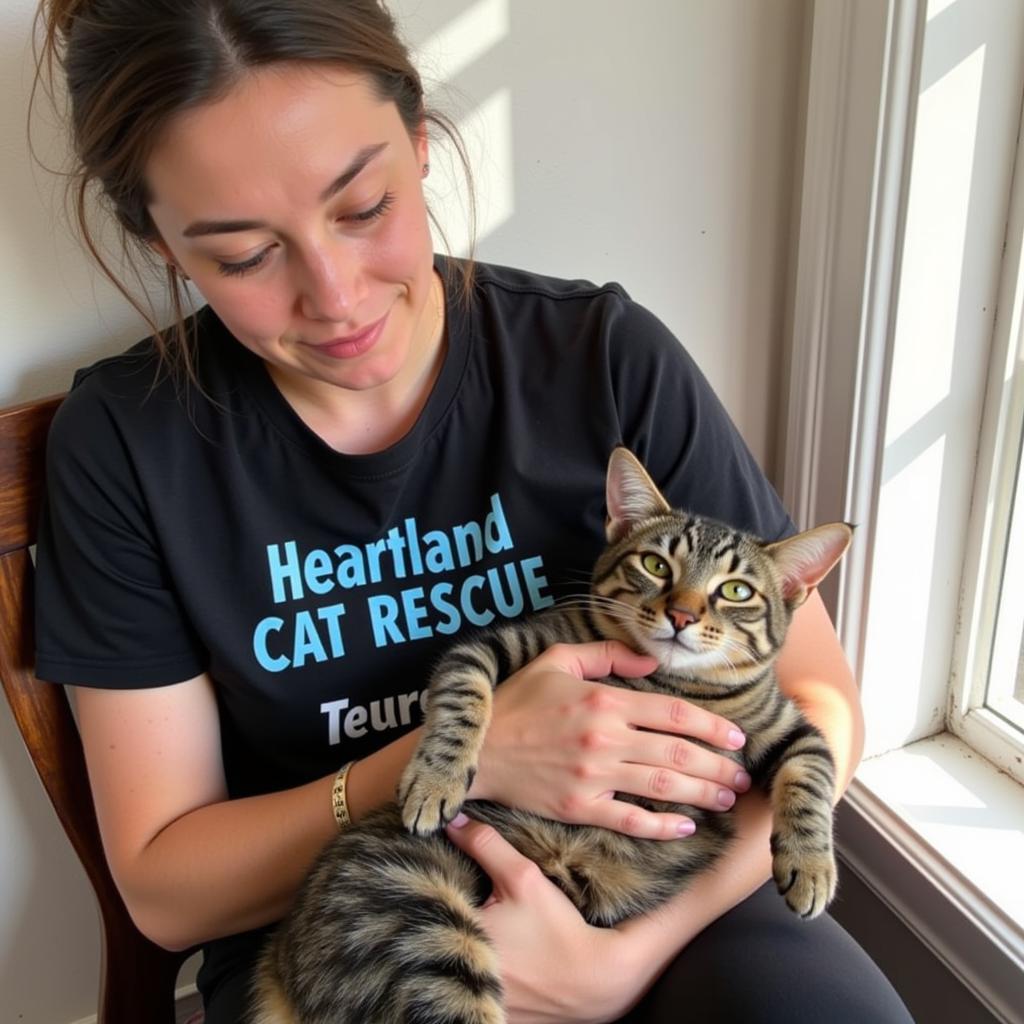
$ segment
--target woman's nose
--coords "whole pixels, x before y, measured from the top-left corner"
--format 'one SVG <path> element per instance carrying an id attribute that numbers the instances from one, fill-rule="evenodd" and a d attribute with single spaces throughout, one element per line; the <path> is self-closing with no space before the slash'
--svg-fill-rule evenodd
<path id="1" fill-rule="evenodd" d="M 322 246 L 307 256 L 300 284 L 300 303 L 302 315 L 310 319 L 339 322 L 348 318 L 359 302 L 360 275 L 357 260 L 340 245 Z"/>

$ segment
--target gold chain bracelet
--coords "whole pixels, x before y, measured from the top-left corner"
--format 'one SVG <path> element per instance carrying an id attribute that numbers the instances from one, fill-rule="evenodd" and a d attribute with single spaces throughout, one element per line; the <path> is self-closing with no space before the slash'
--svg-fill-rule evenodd
<path id="1" fill-rule="evenodd" d="M 348 828 L 352 823 L 348 807 L 346 789 L 349 772 L 355 762 L 351 761 L 343 766 L 336 775 L 332 789 L 332 809 L 339 831 Z"/>

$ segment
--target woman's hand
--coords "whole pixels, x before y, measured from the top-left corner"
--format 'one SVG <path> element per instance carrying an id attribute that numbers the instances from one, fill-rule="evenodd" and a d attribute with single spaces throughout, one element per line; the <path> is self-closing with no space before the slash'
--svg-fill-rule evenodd
<path id="1" fill-rule="evenodd" d="M 493 800 L 569 823 L 597 825 L 642 838 L 677 839 L 693 832 L 693 821 L 680 815 L 651 812 L 613 797 L 618 792 L 723 811 L 733 805 L 736 793 L 748 790 L 751 782 L 735 761 L 690 741 L 695 739 L 728 751 L 742 747 L 745 738 L 731 722 L 675 697 L 620 688 L 591 681 L 612 674 L 636 678 L 649 674 L 657 666 L 654 658 L 638 655 L 616 641 L 575 645 L 554 645 L 496 689 L 492 719 L 469 797 Z"/>
<path id="2" fill-rule="evenodd" d="M 448 826 L 447 833 L 452 842 L 476 861 L 491 878 L 494 892 L 479 913 L 482 925 L 496 947 L 501 965 L 505 1007 L 510 1024 L 596 1024 L 616 1020 L 626 1013 L 638 996 L 643 972 L 632 969 L 631 942 L 627 933 L 588 925 L 567 897 L 494 829 L 460 815 Z"/>

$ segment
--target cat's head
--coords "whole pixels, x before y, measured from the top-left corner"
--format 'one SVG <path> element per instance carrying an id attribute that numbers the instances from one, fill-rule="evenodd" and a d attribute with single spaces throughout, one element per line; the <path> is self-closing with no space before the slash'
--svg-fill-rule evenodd
<path id="1" fill-rule="evenodd" d="M 718 522 L 671 508 L 637 459 L 625 448 L 616 448 L 611 457 L 607 475 L 608 545 L 594 568 L 591 605 L 610 635 L 619 637 L 636 650 L 655 656 L 665 671 L 717 684 L 735 684 L 759 675 L 778 653 L 793 613 L 845 552 L 853 535 L 851 527 L 843 523 L 828 524 L 771 544 Z"/>

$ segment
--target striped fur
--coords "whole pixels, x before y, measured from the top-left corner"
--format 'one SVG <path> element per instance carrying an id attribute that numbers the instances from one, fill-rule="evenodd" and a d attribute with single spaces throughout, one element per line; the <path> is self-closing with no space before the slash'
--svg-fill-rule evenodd
<path id="1" fill-rule="evenodd" d="M 490 884 L 476 865 L 446 841 L 440 828 L 461 809 L 495 827 L 558 884 L 592 924 L 610 925 L 660 905 L 713 863 L 732 837 L 730 814 L 618 794 L 648 809 L 682 812 L 696 821 L 696 835 L 681 841 L 648 841 L 593 827 L 565 825 L 488 802 L 466 800 L 490 718 L 494 686 L 553 644 L 615 638 L 658 659 L 660 668 L 644 679 L 609 678 L 611 684 L 682 697 L 735 722 L 749 737 L 743 750 L 730 754 L 770 793 L 775 821 L 771 841 L 775 881 L 790 907 L 805 918 L 819 915 L 834 895 L 835 868 L 832 844 L 833 761 L 824 739 L 776 685 L 773 665 L 794 610 L 841 556 L 850 539 L 850 527 L 837 523 L 770 545 L 718 523 L 670 509 L 638 462 L 619 448 L 608 466 L 609 545 L 597 562 L 588 598 L 460 643 L 445 656 L 432 677 L 424 734 L 398 788 L 398 804 L 381 809 L 334 839 L 320 857 L 290 914 L 268 946 L 259 971 L 252 1024 L 500 1024 L 503 1020 L 499 966 L 474 914 Z"/>

